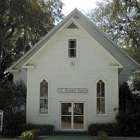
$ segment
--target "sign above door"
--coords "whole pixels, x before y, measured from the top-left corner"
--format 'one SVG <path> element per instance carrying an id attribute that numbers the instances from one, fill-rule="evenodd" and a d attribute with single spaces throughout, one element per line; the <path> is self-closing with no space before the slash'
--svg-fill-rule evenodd
<path id="1" fill-rule="evenodd" d="M 59 93 L 87 93 L 88 91 L 88 89 L 86 88 L 58 88 L 57 91 Z"/>

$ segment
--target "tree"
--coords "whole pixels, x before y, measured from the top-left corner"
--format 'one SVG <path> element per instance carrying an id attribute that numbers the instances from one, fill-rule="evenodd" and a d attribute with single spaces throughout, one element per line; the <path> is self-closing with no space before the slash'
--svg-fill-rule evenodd
<path id="1" fill-rule="evenodd" d="M 132 76 L 131 76 L 129 80 L 130 84 L 130 87 L 133 93 L 140 95 L 140 70 L 138 70 L 134 72 Z"/>
<path id="2" fill-rule="evenodd" d="M 18 112 L 23 111 L 25 112 L 26 96 L 26 87 L 23 81 L 21 80 L 19 80 L 14 83 L 10 81 L 10 82 L 8 81 L 1 85 L 0 88 L 0 106 L 1 110 L 4 110 L 4 112 L 10 112 L 14 113 Z"/>
<path id="3" fill-rule="evenodd" d="M 124 82 L 121 86 L 120 84 L 119 95 L 119 107 L 120 111 L 133 114 L 139 113 L 140 108 L 139 104 L 140 100 L 140 98 L 139 94 L 135 94 L 133 93 L 133 89 L 131 88 L 130 87 L 127 82 Z M 136 90 L 136 86 L 134 85 L 135 86 L 135 90 Z M 137 90 L 138 92 L 138 89 Z M 139 91 L 140 93 L 140 90 Z"/>
<path id="4" fill-rule="evenodd" d="M 26 103 L 26 87 L 23 81 L 21 80 L 19 80 L 14 83 L 10 81 L 4 82 L 4 83 L 0 85 L 0 109 L 4 111 L 3 132 L 4 135 L 9 136 L 15 136 L 20 135 L 20 125 L 26 122 Z"/>
<path id="5" fill-rule="evenodd" d="M 140 104 L 140 98 L 139 94 L 134 94 L 132 89 L 128 84 L 128 83 L 124 82 L 126 83 L 123 83 L 120 87 L 119 93 L 120 105 L 119 111 L 117 115 L 116 116 L 117 122 L 119 126 L 120 132 L 121 132 L 123 136 L 140 136 L 140 132 L 139 128 L 140 124 L 140 118 L 139 120 L 140 116 L 140 107 L 139 102 Z"/>
<path id="6" fill-rule="evenodd" d="M 140 63 L 140 29 L 139 31 L 140 25 L 140 2 L 137 0 L 107 0 L 105 1 L 104 1 L 97 3 L 97 8 L 90 10 L 87 14 L 88 17 L 101 29 L 113 40 L 131 56 L 138 62 Z"/>
<path id="7" fill-rule="evenodd" d="M 57 21 L 57 22 L 63 18 L 63 14 L 61 12 L 62 6 L 63 8 L 63 3 L 59 0 L 8 0 L 0 0 L 0 83 L 2 83 L 9 73 L 5 70 L 10 66 L 18 59 L 27 51 L 39 40 L 46 34 L 55 26 L 55 22 Z"/>

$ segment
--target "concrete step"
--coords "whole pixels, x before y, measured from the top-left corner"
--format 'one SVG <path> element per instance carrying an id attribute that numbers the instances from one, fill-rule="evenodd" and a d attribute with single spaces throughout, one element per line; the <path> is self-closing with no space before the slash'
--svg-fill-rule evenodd
<path id="1" fill-rule="evenodd" d="M 89 132 L 87 131 L 54 131 L 54 135 L 63 135 L 66 136 L 64 135 L 75 136 L 89 136 Z"/>

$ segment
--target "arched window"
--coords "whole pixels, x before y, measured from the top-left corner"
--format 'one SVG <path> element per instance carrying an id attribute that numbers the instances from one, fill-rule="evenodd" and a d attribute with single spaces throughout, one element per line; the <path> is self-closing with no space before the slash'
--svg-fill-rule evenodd
<path id="1" fill-rule="evenodd" d="M 96 91 L 97 97 L 96 95 L 97 99 L 97 106 L 96 110 L 97 112 L 95 113 L 100 114 L 105 114 L 105 83 L 101 80 L 100 79 L 97 83 L 96 87 Z"/>
<path id="2" fill-rule="evenodd" d="M 40 84 L 40 114 L 48 114 L 48 82 L 45 81 L 47 80 L 43 80 Z"/>
<path id="3" fill-rule="evenodd" d="M 3 112 L 4 111 L 0 110 L 0 131 L 2 131 L 3 125 Z"/>

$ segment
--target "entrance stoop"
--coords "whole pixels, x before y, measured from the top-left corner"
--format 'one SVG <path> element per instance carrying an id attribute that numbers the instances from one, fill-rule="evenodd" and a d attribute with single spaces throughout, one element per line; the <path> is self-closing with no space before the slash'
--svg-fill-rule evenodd
<path id="1" fill-rule="evenodd" d="M 58 136 L 56 135 L 61 136 L 89 136 L 89 132 L 87 131 L 54 131 L 54 135 L 55 135 Z"/>

